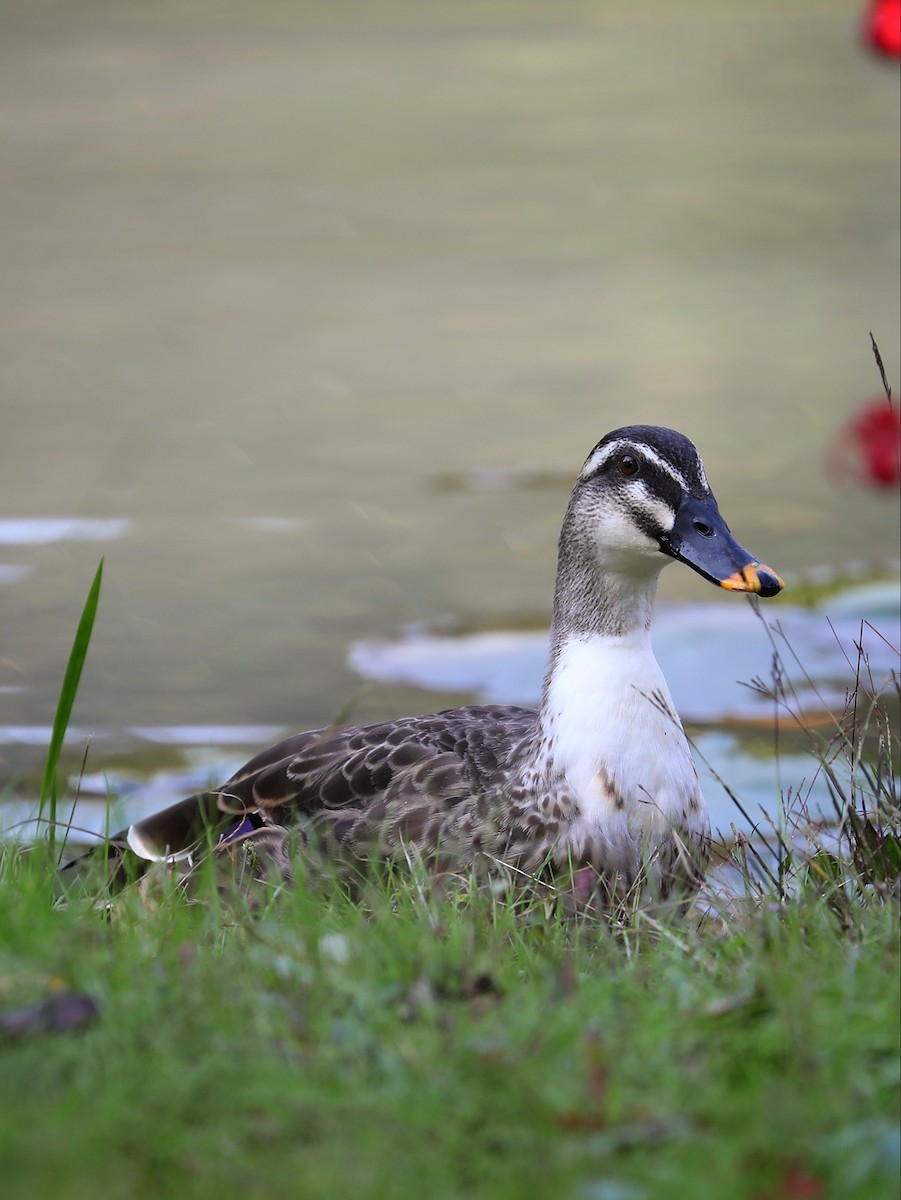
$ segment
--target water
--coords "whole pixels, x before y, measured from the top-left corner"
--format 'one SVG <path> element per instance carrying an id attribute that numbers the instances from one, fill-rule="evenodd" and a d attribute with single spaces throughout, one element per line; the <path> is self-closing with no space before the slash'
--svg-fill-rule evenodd
<path id="1" fill-rule="evenodd" d="M 346 711 L 363 720 L 448 702 L 418 682 L 363 682 L 347 657 L 351 646 L 394 638 L 410 626 L 515 629 L 542 624 L 549 611 L 557 533 L 570 479 L 593 443 L 612 426 L 637 420 L 675 425 L 696 438 L 732 531 L 793 583 L 821 567 L 841 576 L 897 556 L 897 507 L 891 498 L 837 485 L 824 468 L 825 449 L 857 404 L 880 390 L 866 331 L 874 329 L 891 380 L 899 371 L 897 75 L 859 50 L 846 4 L 830 0 L 754 8 L 736 3 L 611 4 L 421 7 L 409 3 L 326 5 L 254 5 L 0 7 L 0 194 L 4 195 L 0 343 L 0 778 L 32 792 L 76 620 L 100 555 L 107 559 L 98 622 L 73 720 L 72 765 L 91 733 L 89 768 L 154 788 L 158 771 L 219 770 L 260 744 L 257 733 L 316 725 Z M 712 622 L 734 602 L 676 567 L 664 574 L 663 605 L 709 605 Z M 706 683 L 767 672 L 768 662 L 744 662 Z"/>

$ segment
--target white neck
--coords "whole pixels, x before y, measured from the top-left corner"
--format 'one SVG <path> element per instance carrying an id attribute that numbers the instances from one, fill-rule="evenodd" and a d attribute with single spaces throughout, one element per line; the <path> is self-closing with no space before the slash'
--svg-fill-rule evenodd
<path id="1" fill-rule="evenodd" d="M 641 554 L 601 543 L 579 523 L 574 494 L 561 532 L 549 661 L 531 761 L 526 769 L 535 791 L 565 798 L 571 815 L 569 842 L 576 848 L 598 840 L 632 847 L 649 835 L 652 843 L 674 824 L 684 827 L 704 820 L 697 777 L 685 735 L 651 645 L 649 630 L 659 571 L 670 561 L 658 553 Z"/>
<path id="2" fill-rule="evenodd" d="M 623 823 L 623 833 L 659 830 L 674 823 L 683 824 L 700 804 L 697 775 L 683 730 L 664 678 L 653 653 L 648 629 L 641 627 L 620 635 L 584 634 L 571 636 L 558 646 L 546 684 L 541 711 L 534 769 L 546 780 L 562 784 L 573 798 L 580 819 L 575 823 L 587 828 L 610 827 L 611 820 Z"/>

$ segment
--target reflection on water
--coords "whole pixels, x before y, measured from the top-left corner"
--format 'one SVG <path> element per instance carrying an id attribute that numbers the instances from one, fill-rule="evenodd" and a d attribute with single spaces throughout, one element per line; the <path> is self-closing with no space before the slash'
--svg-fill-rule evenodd
<path id="1" fill-rule="evenodd" d="M 170 726 L 168 727 L 132 727 L 127 731 L 137 737 L 153 743 L 180 746 L 227 746 L 274 742 L 283 731 L 278 727 L 268 726 Z"/>
<path id="2" fill-rule="evenodd" d="M 113 770 L 70 780 L 72 795 L 77 792 L 77 800 L 68 799 L 58 807 L 59 821 L 68 828 L 67 841 L 73 845 L 89 844 L 118 832 L 133 822 L 165 808 L 175 801 L 224 779 L 240 766 L 244 757 L 229 759 L 217 750 L 197 753 L 197 762 L 172 770 L 155 770 L 145 775 Z M 39 806 L 32 800 L 13 799 L 0 804 L 0 836 L 27 842 L 36 840 L 45 830 L 38 818 Z M 188 751 L 184 756 L 189 761 L 192 755 Z"/>
<path id="3" fill-rule="evenodd" d="M 33 564 L 6 564 L 0 563 L 0 585 L 7 584 L 15 584 L 21 582 L 33 571 Z"/>
<path id="4" fill-rule="evenodd" d="M 879 684 L 898 668 L 901 614 L 898 583 L 893 582 L 840 592 L 812 611 L 781 604 L 775 616 L 755 605 L 755 615 L 742 603 L 726 606 L 661 606 L 652 628 L 655 651 L 683 721 L 698 723 L 769 722 L 773 715 L 773 702 L 750 684 L 755 678 L 769 684 L 773 647 L 785 663 L 785 687 L 790 687 L 801 710 L 813 713 L 841 706 L 856 674 L 859 643 L 863 648 L 868 676 Z M 413 684 L 436 691 L 472 693 L 485 702 L 508 702 L 533 705 L 539 702 L 548 646 L 546 633 L 492 631 L 453 638 L 414 631 L 396 639 L 358 642 L 350 651 L 350 663 L 366 678 L 388 682 Z"/>
<path id="5" fill-rule="evenodd" d="M 98 541 L 115 539 L 123 536 L 128 530 L 131 521 L 124 519 L 45 518 L 30 517 L 14 519 L 0 519 L 0 545 L 35 546 L 64 541 Z"/>
<path id="6" fill-rule="evenodd" d="M 836 813 L 829 782 L 812 754 L 780 751 L 778 763 L 770 753 L 761 754 L 759 745 L 754 753 L 738 736 L 724 732 L 705 732 L 691 739 L 705 799 L 710 813 L 712 829 L 726 840 L 732 828 L 748 833 L 759 826 L 764 835 L 779 827 L 782 805 L 796 813 L 805 812 L 813 819 L 832 820 Z M 850 768 L 840 758 L 831 763 L 834 776 L 843 782 L 850 780 Z M 737 807 L 733 795 L 742 807 Z"/>

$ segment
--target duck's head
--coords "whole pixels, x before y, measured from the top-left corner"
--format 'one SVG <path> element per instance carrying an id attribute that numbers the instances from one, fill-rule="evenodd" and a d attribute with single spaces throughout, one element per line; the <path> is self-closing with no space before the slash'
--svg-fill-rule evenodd
<path id="1" fill-rule="evenodd" d="M 657 572 L 665 564 L 660 555 L 680 561 L 724 589 L 772 597 L 784 587 L 780 577 L 736 541 L 720 513 L 695 446 L 687 437 L 668 428 L 636 425 L 613 430 L 598 443 L 587 458 L 574 489 L 571 511 L 579 515 L 583 537 L 590 528 L 594 554 L 603 567 L 625 573 Z"/>

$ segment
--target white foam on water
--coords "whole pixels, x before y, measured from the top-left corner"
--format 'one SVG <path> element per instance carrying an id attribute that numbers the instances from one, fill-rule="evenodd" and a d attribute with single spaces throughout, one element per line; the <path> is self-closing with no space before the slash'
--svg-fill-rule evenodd
<path id="1" fill-rule="evenodd" d="M 210 725 L 206 726 L 180 725 L 176 726 L 142 726 L 130 727 L 127 732 L 143 740 L 158 744 L 188 746 L 212 746 L 268 744 L 285 735 L 284 727 L 243 725 Z"/>
<path id="2" fill-rule="evenodd" d="M 128 519 L 51 518 L 33 517 L 0 519 L 0 545 L 43 545 L 63 541 L 79 541 L 112 540 L 123 536 L 132 524 Z"/>
<path id="3" fill-rule="evenodd" d="M 259 532 L 275 534 L 286 534 L 294 532 L 309 523 L 301 518 L 272 516 L 261 516 L 259 517 L 244 517 L 234 518 L 235 523 Z"/>
<path id="4" fill-rule="evenodd" d="M 52 733 L 51 726 L 0 725 L 0 745 L 48 746 Z M 65 733 L 64 744 L 69 745 L 90 740 L 94 741 L 107 738 L 109 734 L 70 726 Z"/>
<path id="5" fill-rule="evenodd" d="M 24 579 L 33 571 L 33 564 L 12 564 L 0 563 L 0 585 L 19 583 Z"/>

